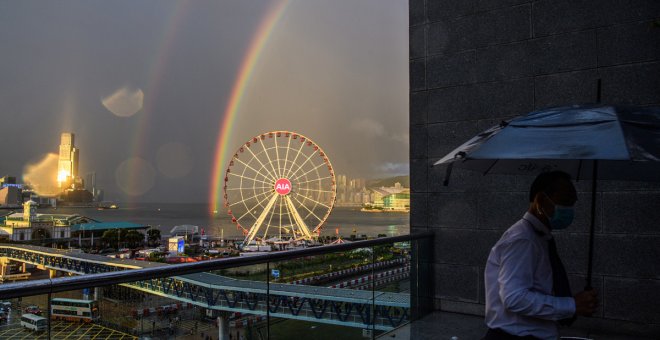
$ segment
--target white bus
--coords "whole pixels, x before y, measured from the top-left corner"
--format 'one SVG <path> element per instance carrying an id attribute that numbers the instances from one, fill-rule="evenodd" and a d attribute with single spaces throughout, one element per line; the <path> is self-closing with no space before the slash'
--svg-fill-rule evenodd
<path id="1" fill-rule="evenodd" d="M 46 329 L 48 325 L 47 318 L 28 313 L 21 316 L 21 321 L 20 323 L 22 327 L 35 331 L 42 331 Z"/>
<path id="2" fill-rule="evenodd" d="M 53 298 L 51 301 L 51 318 L 57 320 L 92 322 L 98 320 L 99 314 L 98 303 L 94 300 L 85 300 L 62 298 Z"/>

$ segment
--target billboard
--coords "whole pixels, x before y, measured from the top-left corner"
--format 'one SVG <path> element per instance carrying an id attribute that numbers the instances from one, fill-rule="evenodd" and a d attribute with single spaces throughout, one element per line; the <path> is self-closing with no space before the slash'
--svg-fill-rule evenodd
<path id="1" fill-rule="evenodd" d="M 176 236 L 178 237 L 173 237 L 169 238 L 168 243 L 168 251 L 171 253 L 184 253 L 185 247 L 185 241 L 184 237 L 180 236 Z"/>

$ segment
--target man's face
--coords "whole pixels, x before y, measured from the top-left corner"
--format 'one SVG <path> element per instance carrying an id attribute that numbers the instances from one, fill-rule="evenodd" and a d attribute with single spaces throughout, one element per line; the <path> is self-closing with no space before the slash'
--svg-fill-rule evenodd
<path id="1" fill-rule="evenodd" d="M 559 179 L 553 186 L 551 192 L 545 195 L 541 193 L 539 193 L 538 203 L 544 214 L 549 219 L 554 213 L 555 205 L 568 206 L 573 206 L 577 200 L 576 190 L 571 182 L 567 180 Z"/>
<path id="2" fill-rule="evenodd" d="M 548 195 L 555 204 L 566 206 L 573 206 L 577 200 L 577 196 L 576 191 L 573 185 L 570 181 L 564 180 L 558 180 L 555 184 L 555 191 Z"/>

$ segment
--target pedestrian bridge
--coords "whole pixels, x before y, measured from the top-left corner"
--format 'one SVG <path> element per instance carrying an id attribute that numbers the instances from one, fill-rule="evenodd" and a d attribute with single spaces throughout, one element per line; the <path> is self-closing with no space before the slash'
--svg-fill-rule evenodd
<path id="1" fill-rule="evenodd" d="M 386 331 L 408 322 L 410 315 L 410 296 L 406 294 L 320 287 L 235 279 L 210 273 L 203 272 L 192 274 L 133 282 L 124 285 L 138 290 L 206 308 L 215 310 L 246 313 L 282 318 L 301 320 L 362 328 L 373 328 Z M 112 258 L 100 255 L 88 254 L 28 245 L 0 244 L 0 258 L 36 265 L 42 269 L 54 270 L 79 275 L 119 271 L 169 265 L 161 263 Z"/>

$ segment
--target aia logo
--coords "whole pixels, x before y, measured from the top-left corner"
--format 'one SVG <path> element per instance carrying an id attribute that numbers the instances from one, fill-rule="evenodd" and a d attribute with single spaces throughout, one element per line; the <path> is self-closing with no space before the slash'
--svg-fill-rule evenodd
<path id="1" fill-rule="evenodd" d="M 291 182 L 287 179 L 285 178 L 281 178 L 276 181 L 275 185 L 275 189 L 278 194 L 282 195 L 286 195 L 290 193 L 292 188 Z"/>

